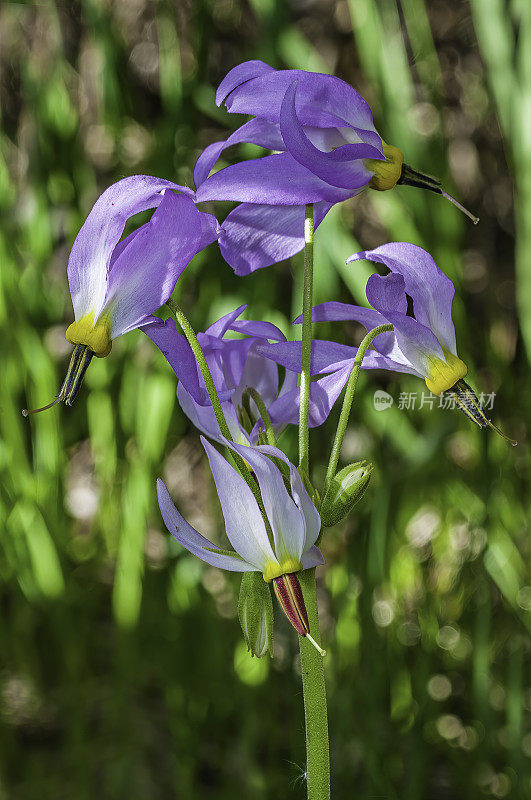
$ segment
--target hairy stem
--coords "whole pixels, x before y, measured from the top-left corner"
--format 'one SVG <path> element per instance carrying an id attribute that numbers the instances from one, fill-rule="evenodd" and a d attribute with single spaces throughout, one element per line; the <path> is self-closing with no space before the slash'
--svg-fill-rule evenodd
<path id="1" fill-rule="evenodd" d="M 340 416 L 327 470 L 323 492 L 323 496 L 335 475 L 345 432 L 347 426 L 360 371 L 363 359 L 368 348 L 376 336 L 382 333 L 392 331 L 394 327 L 390 324 L 385 324 L 377 327 L 367 333 L 358 348 L 357 354 L 352 367 L 347 384 Z"/>
<path id="2" fill-rule="evenodd" d="M 170 298 L 166 303 L 182 330 L 193 352 L 199 367 L 222 435 L 230 441 L 234 441 L 225 418 L 220 400 L 209 367 L 194 330 L 181 308 Z M 230 455 L 238 470 L 253 492 L 261 510 L 267 525 L 268 525 L 259 488 L 245 461 L 238 453 L 230 451 Z"/>
<path id="3" fill-rule="evenodd" d="M 308 204 L 305 208 L 304 235 L 305 242 L 304 253 L 304 272 L 302 324 L 302 348 L 300 390 L 299 423 L 299 470 L 309 477 L 309 410 L 311 359 L 311 339 L 312 327 L 311 318 L 313 298 L 313 242 L 314 238 L 313 215 L 313 204 Z"/>
<path id="4" fill-rule="evenodd" d="M 330 800 L 330 766 L 326 694 L 323 658 L 307 637 L 299 637 L 305 718 L 307 763 L 306 768 L 308 800 Z M 309 621 L 310 633 L 320 646 L 320 639 L 315 576 L 315 568 L 298 573 Z"/>

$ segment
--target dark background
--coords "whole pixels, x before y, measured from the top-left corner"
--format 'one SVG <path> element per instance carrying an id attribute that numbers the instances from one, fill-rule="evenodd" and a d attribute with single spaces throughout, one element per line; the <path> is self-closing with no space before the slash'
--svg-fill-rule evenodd
<path id="1" fill-rule="evenodd" d="M 531 797 L 529 642 L 531 599 L 528 526 L 530 385 L 526 355 L 531 347 L 531 7 L 528 3 L 365 0 L 300 2 L 219 0 L 55 3 L 3 3 L 0 9 L 0 304 L 1 338 L 0 381 L 0 798 L 11 800 L 213 798 L 305 797 L 302 700 L 296 635 L 278 615 L 274 661 L 248 658 L 236 617 L 237 577 L 203 565 L 174 543 L 163 528 L 155 500 L 154 479 L 162 474 L 183 514 L 206 535 L 221 536 L 219 514 L 198 437 L 175 404 L 175 379 L 164 360 L 139 331 L 116 341 L 110 358 L 93 361 L 77 403 L 24 421 L 19 409 L 48 403 L 61 383 L 70 351 L 63 332 L 73 317 L 65 273 L 70 245 L 98 193 L 124 174 L 150 173 L 191 185 L 192 167 L 201 149 L 243 121 L 214 107 L 215 86 L 241 60 L 259 57 L 272 65 L 332 72 L 355 86 L 368 99 L 383 138 L 405 151 L 407 162 L 436 176 L 482 219 L 476 228 L 441 198 L 409 188 L 365 193 L 333 210 L 317 234 L 316 300 L 362 301 L 369 264 L 344 265 L 349 253 L 397 239 L 424 245 L 457 285 L 454 309 L 458 346 L 477 392 L 496 393 L 493 419 L 520 442 L 518 449 L 471 425 L 460 412 L 419 406 L 423 385 L 418 379 L 381 373 L 362 376 L 344 449 L 344 462 L 368 457 L 376 466 L 370 490 L 350 520 L 324 536 L 327 568 L 320 570 L 320 602 L 328 685 L 334 798 L 449 799 Z M 175 292 L 198 330 L 244 301 L 250 318 L 268 318 L 285 329 L 300 310 L 301 257 L 238 280 L 213 245 L 193 261 Z M 311 438 L 314 478 L 321 482 L 338 411 Z M 361 331 L 339 324 L 319 327 L 316 335 L 355 343 Z M 386 411 L 374 410 L 374 389 L 388 390 L 396 402 Z M 398 409 L 400 392 L 417 392 L 417 409 Z M 227 162 L 259 151 L 246 146 L 226 153 Z M 294 458 L 296 442 L 294 429 L 282 441 Z"/>

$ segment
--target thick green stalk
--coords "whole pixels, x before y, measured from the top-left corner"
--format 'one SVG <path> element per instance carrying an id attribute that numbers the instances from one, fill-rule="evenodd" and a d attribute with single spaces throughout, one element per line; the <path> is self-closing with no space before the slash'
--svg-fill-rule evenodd
<path id="1" fill-rule="evenodd" d="M 376 336 L 382 333 L 392 331 L 394 327 L 390 324 L 385 324 L 377 327 L 370 331 L 364 338 L 359 346 L 357 354 L 348 380 L 339 421 L 330 457 L 323 489 L 323 496 L 335 475 L 345 432 L 347 426 L 352 404 L 363 359 L 369 346 Z"/>
<path id="2" fill-rule="evenodd" d="M 299 470 L 309 477 L 309 405 L 310 383 L 311 347 L 311 337 L 312 327 L 311 318 L 313 298 L 313 241 L 314 237 L 313 216 L 313 204 L 308 204 L 305 208 L 304 237 L 305 241 L 304 256 L 304 272 L 302 324 L 302 349 L 300 389 L 299 428 Z"/>
<path id="3" fill-rule="evenodd" d="M 307 763 L 306 764 L 307 792 L 308 800 L 330 800 L 330 766 L 326 694 L 323 658 L 311 642 L 305 637 L 299 637 L 305 718 Z M 310 633 L 320 646 L 320 639 L 315 576 L 315 567 L 298 573 L 309 621 Z"/>

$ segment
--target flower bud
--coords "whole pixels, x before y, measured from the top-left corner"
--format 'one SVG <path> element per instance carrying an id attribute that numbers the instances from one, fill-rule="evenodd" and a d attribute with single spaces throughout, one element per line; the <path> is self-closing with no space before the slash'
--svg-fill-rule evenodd
<path id="1" fill-rule="evenodd" d="M 245 572 L 241 584 L 238 605 L 238 614 L 244 637 L 251 656 L 256 655 L 259 659 L 268 652 L 273 658 L 273 608 L 270 589 L 259 572 Z"/>
<path id="2" fill-rule="evenodd" d="M 323 527 L 330 527 L 342 521 L 363 496 L 370 480 L 373 465 L 364 461 L 359 461 L 340 470 L 332 480 L 324 495 L 320 511 L 321 520 Z"/>

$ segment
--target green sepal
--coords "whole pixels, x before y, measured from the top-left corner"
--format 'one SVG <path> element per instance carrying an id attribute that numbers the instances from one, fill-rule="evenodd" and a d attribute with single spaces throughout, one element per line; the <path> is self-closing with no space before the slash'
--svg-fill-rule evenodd
<path id="1" fill-rule="evenodd" d="M 344 519 L 364 495 L 370 480 L 373 465 L 363 460 L 349 465 L 338 472 L 329 485 L 324 495 L 320 510 L 321 522 L 324 527 L 331 527 Z"/>
<path id="2" fill-rule="evenodd" d="M 273 605 L 269 586 L 264 580 L 260 572 L 247 572 L 243 574 L 240 590 L 238 605 L 238 615 L 247 646 L 252 656 L 262 657 L 268 652 L 273 658 Z"/>

